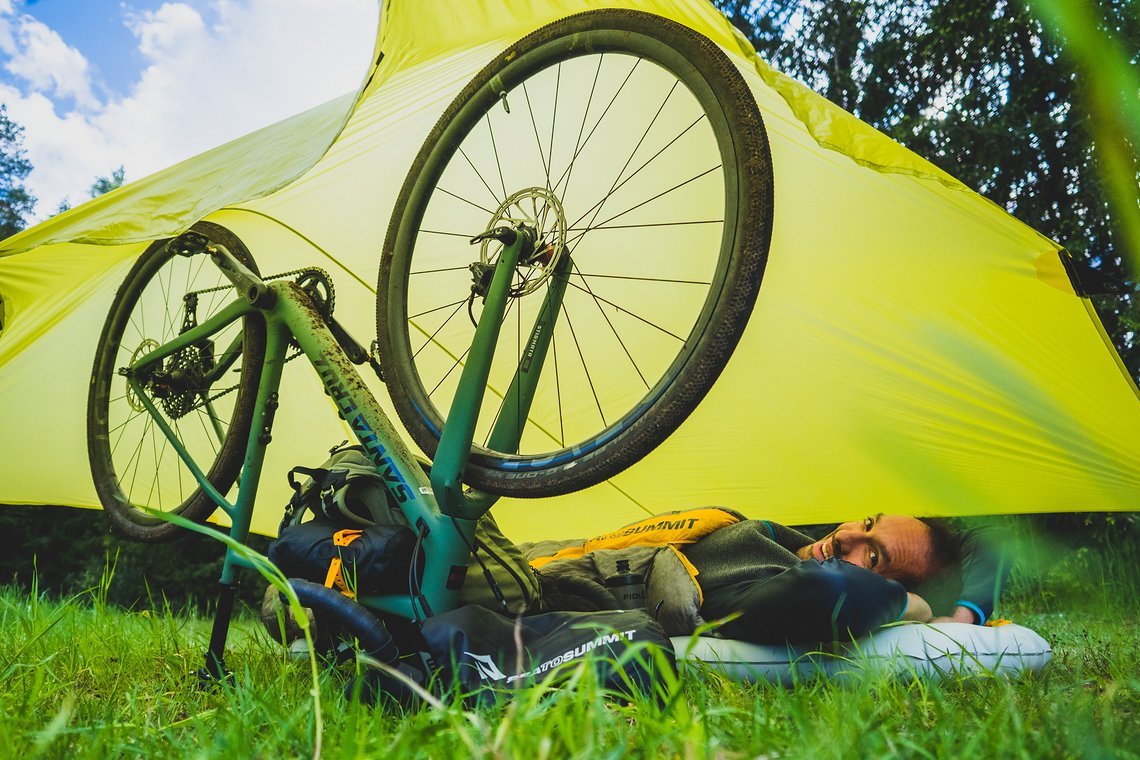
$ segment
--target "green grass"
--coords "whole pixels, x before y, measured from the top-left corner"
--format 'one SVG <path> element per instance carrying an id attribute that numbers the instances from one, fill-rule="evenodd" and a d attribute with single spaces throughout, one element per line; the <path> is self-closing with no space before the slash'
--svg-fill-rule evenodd
<path id="1" fill-rule="evenodd" d="M 409 713 L 365 707 L 343 700 L 344 674 L 328 668 L 320 672 L 321 757 L 497 757 L 538 758 L 653 756 L 697 758 L 776 757 L 1137 757 L 1140 752 L 1140 638 L 1136 637 L 1138 572 L 1105 576 L 1120 569 L 1120 559 L 1075 555 L 1054 565 L 1057 576 L 1016 584 L 1007 615 L 1043 634 L 1054 645 L 1054 660 L 1040 676 L 1011 680 L 985 677 L 909 682 L 871 675 L 839 683 L 812 682 L 791 688 L 733 683 L 690 667 L 662 702 L 646 698 L 627 705 L 606 699 L 586 674 L 570 688 L 525 690 L 500 707 L 465 710 L 457 699 Z M 210 621 L 161 607 L 130 613 L 104 603 L 106 584 L 61 602 L 10 588 L 0 590 L 0 741 L 10 757 L 312 757 L 318 742 L 309 663 L 286 659 L 248 612 L 234 622 L 227 659 L 236 672 L 235 686 L 201 692 L 189 674 L 201 664 Z"/>

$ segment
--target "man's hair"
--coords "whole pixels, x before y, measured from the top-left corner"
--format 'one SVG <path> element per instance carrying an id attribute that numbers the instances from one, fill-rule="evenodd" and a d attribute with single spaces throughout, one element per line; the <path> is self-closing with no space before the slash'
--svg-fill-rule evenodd
<path id="1" fill-rule="evenodd" d="M 962 546 L 960 537 L 948 521 L 942 518 L 930 517 L 922 517 L 918 520 L 928 527 L 931 543 L 931 571 L 928 577 L 903 577 L 899 579 L 908 590 L 928 581 L 960 563 L 961 559 Z"/>

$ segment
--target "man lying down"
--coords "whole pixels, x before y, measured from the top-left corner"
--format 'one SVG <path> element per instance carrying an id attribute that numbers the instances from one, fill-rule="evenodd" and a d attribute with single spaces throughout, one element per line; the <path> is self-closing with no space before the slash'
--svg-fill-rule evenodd
<path id="1" fill-rule="evenodd" d="M 942 520 L 879 514 L 839 525 L 819 541 L 772 521 L 747 519 L 728 508 L 707 508 L 656 516 L 589 540 L 551 541 L 519 545 L 538 576 L 543 609 L 591 611 L 633 605 L 619 602 L 614 590 L 644 587 L 644 605 L 670 635 L 689 635 L 706 622 L 729 619 L 715 630 L 719 636 L 758 643 L 817 642 L 858 638 L 884 624 L 900 620 L 986 623 L 1008 571 L 993 528 L 955 532 Z"/>

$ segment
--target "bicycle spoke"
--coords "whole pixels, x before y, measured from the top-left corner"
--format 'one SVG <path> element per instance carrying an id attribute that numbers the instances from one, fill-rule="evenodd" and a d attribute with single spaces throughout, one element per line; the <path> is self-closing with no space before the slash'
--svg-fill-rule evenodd
<path id="1" fill-rule="evenodd" d="M 468 199 L 451 192 L 442 187 L 437 186 L 436 190 L 472 206 L 490 215 L 494 215 L 495 212 Z"/>
<path id="2" fill-rule="evenodd" d="M 684 343 L 684 338 L 683 338 L 645 318 L 603 297 L 595 295 L 583 287 L 572 282 L 568 282 L 569 286 L 593 296 L 596 299 L 658 330 L 663 333 L 672 337 Z"/>
<path id="3" fill-rule="evenodd" d="M 108 431 L 108 439 L 114 431 L 120 431 L 119 436 L 111 446 L 112 455 L 117 450 L 118 446 L 122 439 L 128 424 L 147 412 L 141 411 L 130 416 L 127 420 Z"/>
<path id="4" fill-rule="evenodd" d="M 648 159 L 632 173 L 609 191 L 604 197 L 600 199 L 569 226 L 575 227 L 588 215 L 601 205 L 614 193 L 635 177 L 692 129 L 707 117 L 702 114 L 671 140 Z M 714 167 L 713 171 L 720 166 Z"/>
<path id="5" fill-rule="evenodd" d="M 585 290 L 592 298 L 613 334 L 645 386 L 647 390 L 651 386 L 645 378 L 644 374 L 633 357 L 624 341 L 601 305 L 602 301 L 593 291 L 586 280 L 582 277 Z M 575 266 L 575 271 L 581 279 L 582 276 Z"/>
<path id="6" fill-rule="evenodd" d="M 603 225 L 665 196 L 721 168 L 721 166 L 717 165 L 662 192 L 617 214 L 602 222 Z M 573 243 L 581 240 L 590 230 L 588 229 L 578 234 L 577 238 L 571 238 L 567 244 Z"/>
<path id="7" fill-rule="evenodd" d="M 619 87 L 583 142 L 571 159 L 570 164 L 567 169 L 555 184 L 553 189 L 556 191 L 561 184 L 562 180 L 571 169 L 581 152 L 589 142 L 606 116 L 637 68 L 642 59 L 637 58 Z"/>
<path id="8" fill-rule="evenodd" d="M 420 228 L 418 232 L 421 234 L 432 234 L 446 236 L 452 236 L 462 238 L 468 240 L 473 236 L 468 233 L 446 232 L 447 231 L 432 230 Z M 434 271 L 447 271 L 445 270 L 431 270 Z M 416 274 L 416 272 L 412 272 L 411 274 Z M 456 267 L 459 268 L 467 268 L 465 267 Z"/>
<path id="9" fill-rule="evenodd" d="M 562 191 L 563 195 L 569 195 L 570 182 L 573 166 L 576 159 L 580 152 L 582 136 L 584 131 L 587 118 L 593 99 L 605 54 L 599 56 L 586 105 L 583 111 L 582 117 L 575 143 L 575 148 L 570 162 L 565 173 L 566 184 Z M 561 178 L 554 188 L 556 192 L 561 183 Z"/>
<path id="10" fill-rule="evenodd" d="M 550 190 L 550 166 L 544 153 L 529 95 L 529 92 L 524 81 L 523 87 L 524 97 L 526 101 L 530 118 L 534 133 L 545 175 L 545 185 L 546 189 Z"/>
<path id="11" fill-rule="evenodd" d="M 166 274 L 167 283 L 163 283 L 161 275 L 155 279 L 162 298 L 161 303 L 165 305 L 170 305 L 170 292 L 169 283 L 173 268 L 168 266 Z M 161 331 L 162 339 L 162 343 L 168 340 L 172 333 L 170 331 L 170 317 L 169 308 L 164 308 L 161 310 L 162 322 Z"/>
<path id="12" fill-rule="evenodd" d="M 196 414 L 195 416 L 201 426 L 204 438 L 209 442 L 214 456 L 218 455 L 219 448 L 214 442 L 215 437 L 213 431 L 208 428 L 206 420 L 204 419 L 205 415 L 201 414 Z"/>
<path id="13" fill-rule="evenodd" d="M 583 369 L 601 419 L 603 424 L 606 425 L 605 415 L 596 389 L 591 375 L 585 359 L 581 344 L 578 339 L 568 310 L 563 303 L 563 312 L 575 346 L 582 364 Z"/>
<path id="14" fill-rule="evenodd" d="M 494 131 L 490 122 L 490 111 L 483 116 L 486 122 L 494 156 L 503 192 L 504 199 L 510 195 L 507 191 L 502 169 L 502 165 L 500 160 L 494 135 Z"/>
<path id="15" fill-rule="evenodd" d="M 561 394 L 561 383 L 559 371 L 557 344 L 557 330 L 551 335 L 551 347 L 554 365 L 556 405 L 558 411 L 559 431 L 559 436 L 558 441 L 560 446 L 565 447 L 565 428 Z"/>
<path id="16" fill-rule="evenodd" d="M 635 281 L 653 282 L 673 284 L 688 284 L 708 287 L 712 282 L 699 280 L 689 280 L 670 278 L 659 278 L 629 275 L 621 275 L 579 272 L 580 276 L 584 278 L 592 278 L 613 279 Z"/>
<path id="17" fill-rule="evenodd" d="M 142 411 L 136 412 L 123 422 L 108 430 L 108 435 L 120 430 L 142 414 L 147 414 L 146 410 Z M 112 451 L 116 448 L 113 446 Z M 119 398 L 127 398 L 124 396 Z"/>
<path id="18" fill-rule="evenodd" d="M 496 205 L 500 205 L 502 203 L 502 199 L 498 198 L 484 178 L 482 174 L 475 166 L 464 150 L 460 146 L 459 151 L 460 153 L 474 172 L 480 181 L 487 190 L 491 196 Z"/>
<path id="19" fill-rule="evenodd" d="M 455 368 L 460 366 L 470 351 L 470 345 L 455 361 L 443 376 L 427 394 L 430 397 L 434 395 L 455 369 Z"/>
<path id="20" fill-rule="evenodd" d="M 455 316 L 461 309 L 463 304 L 466 303 L 466 298 L 458 302 L 458 305 L 443 323 L 438 326 L 435 331 L 428 336 L 425 342 L 421 345 L 419 349 L 415 350 L 412 355 L 413 360 L 417 357 L 422 350 L 428 345 L 434 342 L 436 337 L 439 333 Z"/>
<path id="21" fill-rule="evenodd" d="M 152 456 L 155 462 L 154 471 L 154 475 L 148 493 L 146 506 L 153 507 L 153 498 L 156 486 L 158 486 L 158 503 L 162 505 L 161 492 L 161 488 L 159 484 L 161 460 L 156 447 L 155 437 L 152 430 L 151 441 L 151 446 Z M 163 447 L 164 452 L 166 447 Z"/>
<path id="22" fill-rule="evenodd" d="M 148 417 L 144 422 L 144 427 L 132 456 L 126 463 L 125 471 L 130 471 L 133 464 L 134 472 L 131 478 L 131 482 L 130 493 L 133 494 L 134 484 L 137 478 L 142 449 L 151 426 L 152 420 Z"/>
<path id="23" fill-rule="evenodd" d="M 187 499 L 185 488 L 183 484 L 182 475 L 185 465 L 179 456 L 175 470 L 178 480 L 178 489 L 179 503 L 184 503 Z M 176 435 L 180 441 L 185 441 L 180 425 L 178 420 L 174 420 L 173 425 Z"/>
<path id="24" fill-rule="evenodd" d="M 623 165 L 615 177 L 612 185 L 599 203 L 595 204 L 591 221 L 587 226 L 592 225 L 604 206 L 605 201 L 609 199 L 620 185 L 624 184 L 622 177 L 642 145 L 679 84 L 679 81 L 675 81 L 663 100 Z M 634 172 L 634 175 L 654 159 L 652 159 Z M 663 149 L 655 155 L 662 153 Z"/>
<path id="25" fill-rule="evenodd" d="M 553 166 L 554 160 L 554 140 L 556 128 L 559 97 L 560 91 L 562 66 L 561 61 L 557 67 L 556 74 L 554 100 L 551 117 L 550 138 L 548 153 L 550 161 L 550 166 Z M 547 189 L 550 190 L 550 184 L 549 167 L 547 168 L 546 185 Z"/>
<path id="26" fill-rule="evenodd" d="M 467 302 L 468 298 L 464 298 L 457 301 L 446 304 L 411 315 L 409 315 L 408 320 L 413 320 L 432 313 L 445 309 L 457 306 L 461 306 Z"/>
<path id="27" fill-rule="evenodd" d="M 634 229 L 696 225 L 715 224 L 724 224 L 724 219 L 712 219 L 706 220 L 678 221 L 634 224 L 614 225 L 595 225 L 584 227 L 568 227 L 567 232 L 581 232 L 601 230 Z"/>
<path id="28" fill-rule="evenodd" d="M 217 299 L 222 298 L 224 299 L 229 297 L 229 290 L 212 290 L 209 294 L 209 302 L 206 307 L 205 312 L 207 318 L 215 313 L 217 306 Z M 220 284 L 218 279 L 215 279 L 215 287 Z"/>

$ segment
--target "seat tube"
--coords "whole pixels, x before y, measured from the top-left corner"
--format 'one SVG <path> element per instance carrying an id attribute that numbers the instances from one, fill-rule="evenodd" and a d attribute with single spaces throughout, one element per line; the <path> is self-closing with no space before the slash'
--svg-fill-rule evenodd
<path id="1" fill-rule="evenodd" d="M 244 545 L 248 536 L 266 449 L 271 440 L 274 417 L 279 404 L 279 388 L 288 345 L 287 328 L 276 320 L 267 318 L 266 358 L 262 370 L 249 440 L 248 440 L 239 482 L 237 499 L 230 515 L 231 520 L 230 537 Z M 237 569 L 243 565 L 231 549 L 227 550 L 221 578 L 222 584 L 235 582 Z"/>

